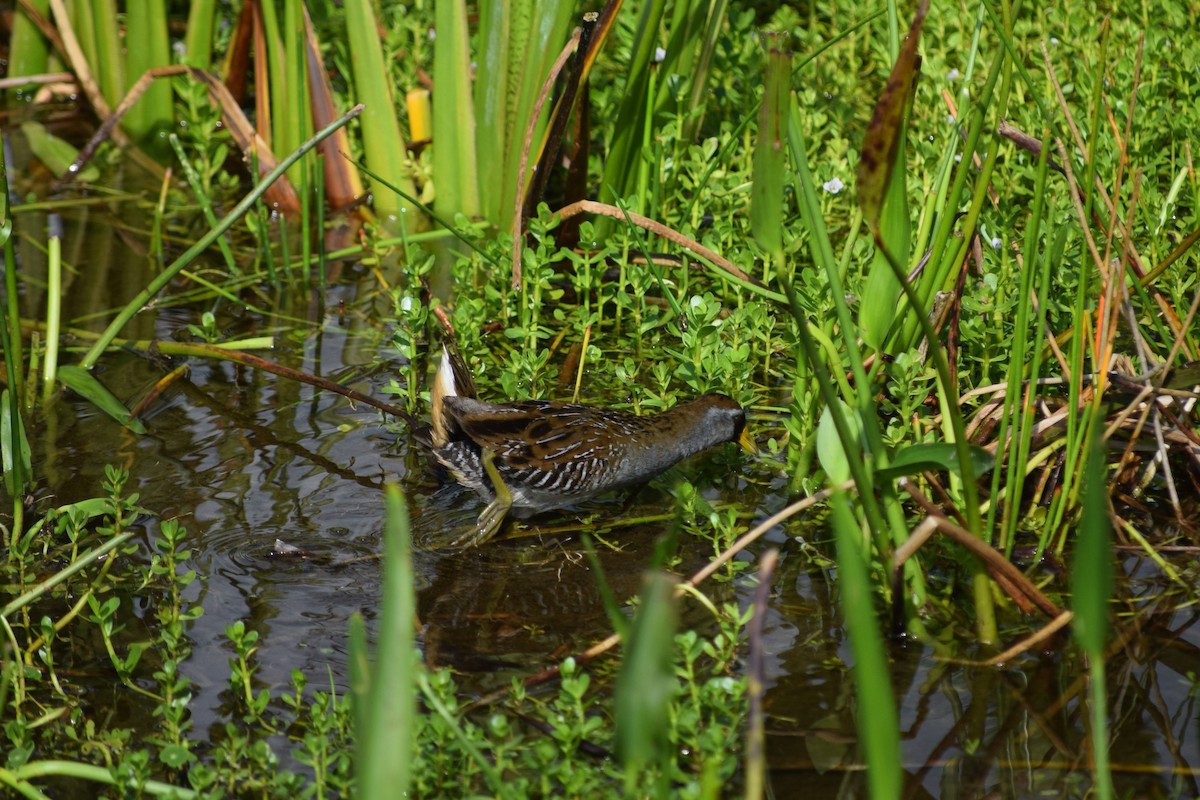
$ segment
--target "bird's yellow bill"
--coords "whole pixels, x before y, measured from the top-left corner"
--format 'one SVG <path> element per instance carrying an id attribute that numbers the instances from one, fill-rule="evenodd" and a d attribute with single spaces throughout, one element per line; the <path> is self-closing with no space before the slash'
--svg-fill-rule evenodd
<path id="1" fill-rule="evenodd" d="M 753 455 L 757 456 L 759 451 L 753 438 L 747 429 L 743 429 L 738 441 L 739 445 L 749 453 Z"/>

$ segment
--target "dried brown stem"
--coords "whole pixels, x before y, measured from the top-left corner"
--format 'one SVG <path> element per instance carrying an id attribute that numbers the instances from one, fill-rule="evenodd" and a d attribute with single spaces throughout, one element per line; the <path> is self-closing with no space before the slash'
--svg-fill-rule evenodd
<path id="1" fill-rule="evenodd" d="M 322 377 L 299 371 L 245 352 L 227 349 L 205 344 L 172 343 L 172 355 L 197 356 L 235 362 L 256 369 L 308 384 L 321 389 L 339 394 L 353 401 L 368 405 L 405 421 L 412 428 L 418 424 L 416 419 L 405 410 L 353 390 Z"/>
<path id="2" fill-rule="evenodd" d="M 994 578 L 999 578 L 1002 586 L 1016 588 L 1038 608 L 1049 617 L 1056 617 L 1061 613 L 1060 609 L 999 552 L 980 538 L 964 528 L 954 523 L 921 494 L 911 481 L 905 480 L 900 484 L 929 514 L 911 535 L 909 541 L 896 550 L 893 559 L 893 581 L 900 572 L 904 562 L 924 544 L 935 529 L 940 531 L 981 560 Z"/>
<path id="3" fill-rule="evenodd" d="M 624 211 L 614 206 L 589 200 L 583 200 L 568 205 L 554 212 L 564 220 L 585 213 L 599 214 L 623 221 L 627 219 L 635 225 L 689 250 L 703 259 L 741 280 L 760 286 L 761 282 L 746 273 L 731 262 L 686 236 L 660 223 L 639 214 Z"/>
<path id="4" fill-rule="evenodd" d="M 753 614 L 748 625 L 749 654 L 747 663 L 748 727 L 746 739 L 745 766 L 745 797 L 757 799 L 763 797 L 766 769 L 765 740 L 765 728 L 763 702 L 765 690 L 765 647 L 763 639 L 764 620 L 767 614 L 773 572 L 778 561 L 779 551 L 771 547 L 760 558 L 758 581 L 753 600 Z"/>

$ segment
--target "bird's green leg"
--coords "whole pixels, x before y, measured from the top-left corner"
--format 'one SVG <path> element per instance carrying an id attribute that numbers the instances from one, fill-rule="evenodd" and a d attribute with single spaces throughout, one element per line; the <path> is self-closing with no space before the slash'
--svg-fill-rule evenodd
<path id="1" fill-rule="evenodd" d="M 453 543 L 454 547 L 467 547 L 481 545 L 495 536 L 513 502 L 511 491 L 507 487 L 495 464 L 495 452 L 483 447 L 480 458 L 483 469 L 492 482 L 495 497 L 481 513 L 473 530 Z"/>

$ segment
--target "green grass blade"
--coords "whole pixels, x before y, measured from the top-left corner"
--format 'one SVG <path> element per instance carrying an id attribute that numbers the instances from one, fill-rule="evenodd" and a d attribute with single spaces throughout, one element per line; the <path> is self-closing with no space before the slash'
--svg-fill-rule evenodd
<path id="1" fill-rule="evenodd" d="M 615 716 L 616 720 L 616 755 L 625 767 L 627 795 L 637 786 L 643 770 L 650 764 L 657 764 L 671 757 L 668 745 L 670 729 L 669 704 L 678 688 L 673 665 L 674 636 L 677 624 L 673 585 L 665 573 L 655 571 L 648 575 L 641 594 L 641 602 L 625 647 L 625 655 L 616 682 Z"/>
<path id="2" fill-rule="evenodd" d="M 864 217 L 876 238 L 877 250 L 884 249 L 887 253 L 877 252 L 865 285 L 859 319 L 861 336 L 871 348 L 879 351 L 895 317 L 900 290 L 899 281 L 886 261 L 888 254 L 900 264 L 908 264 L 911 230 L 905 186 L 905 118 L 910 105 L 918 69 L 917 51 L 921 29 L 928 6 L 927 0 L 922 0 L 884 90 L 876 106 L 865 136 L 857 172 L 857 193 Z"/>
<path id="3" fill-rule="evenodd" d="M 700 35 L 701 42 L 693 65 L 682 74 L 688 75 L 691 83 L 688 109 L 700 109 L 701 113 L 690 115 L 685 119 L 682 138 L 685 141 L 693 141 L 702 125 L 705 93 L 708 89 L 708 78 L 711 72 L 713 57 L 725 23 L 728 4 L 727 0 L 714 0 L 708 5 L 702 33 Z"/>
<path id="4" fill-rule="evenodd" d="M 278 4 L 274 2 L 258 3 L 260 9 L 264 52 L 256 53 L 256 70 L 266 70 L 269 93 L 265 103 L 259 101 L 259 107 L 267 110 L 269 120 L 258 119 L 259 130 L 274 152 L 289 152 L 286 147 L 288 132 L 286 128 L 287 105 L 290 100 L 285 77 L 285 65 L 284 42 L 278 15 Z"/>
<path id="5" fill-rule="evenodd" d="M 1092 436 L 1085 471 L 1082 504 L 1082 517 L 1071 575 L 1073 621 L 1072 628 L 1074 638 L 1088 657 L 1090 673 L 1090 721 L 1096 795 L 1106 800 L 1114 795 L 1108 759 L 1109 738 L 1104 667 L 1109 608 L 1113 582 L 1113 562 L 1104 457 L 1105 447 L 1099 433 L 1100 421 L 1092 415 L 1091 426 L 1095 431 Z"/>
<path id="6" fill-rule="evenodd" d="M 61 236 L 52 233 L 47 242 L 47 286 L 46 337 L 45 351 L 43 359 L 43 381 L 44 401 L 49 401 L 57 376 L 62 300 L 62 269 Z M 52 228 L 61 229 L 61 220 L 50 223 Z"/>
<path id="7" fill-rule="evenodd" d="M 601 562 L 596 551 L 593 539 L 589 533 L 584 531 L 581 538 L 601 601 L 614 631 L 623 638 L 628 637 L 630 624 L 614 594 L 608 581 Z"/>
<path id="8" fill-rule="evenodd" d="M 125 88 L 125 65 L 122 50 L 122 37 L 118 25 L 118 16 L 115 0 L 92 0 L 94 11 L 96 50 L 96 61 L 92 68 L 103 96 L 112 108 L 116 107 L 124 96 Z"/>
<path id="9" fill-rule="evenodd" d="M 4 375 L 6 388 L 0 396 L 0 446 L 5 485 L 13 502 L 10 542 L 3 542 L 11 548 L 23 530 L 23 494 L 30 474 L 27 442 L 20 413 L 24 377 L 21 373 L 24 369 L 16 262 L 12 235 L 13 229 L 8 202 L 8 187 L 6 159 L 0 158 L 0 244 L 3 248 L 5 302 L 0 305 L 0 352 L 4 361 Z"/>
<path id="10" fill-rule="evenodd" d="M 313 115 L 308 82 L 307 52 L 304 11 L 301 0 L 286 0 L 283 31 L 284 43 L 284 64 L 285 84 L 288 94 L 283 110 L 283 130 L 276 138 L 277 152 L 290 152 L 311 135 Z M 308 154 L 289 170 L 289 181 L 300 191 L 305 191 L 304 180 L 306 162 L 310 170 L 315 168 L 315 154 Z"/>
<path id="11" fill-rule="evenodd" d="M 496 187 L 500 192 L 498 213 L 493 221 L 504 230 L 510 229 L 514 213 L 515 189 L 518 177 L 527 188 L 529 180 L 528 172 L 537 161 L 539 144 L 543 137 L 551 103 L 546 104 L 538 123 L 534 128 L 526 175 L 518 175 L 527 129 L 544 82 L 567 40 L 576 6 L 571 0 L 538 0 L 533 6 L 532 16 L 526 21 L 524 53 L 528 56 L 520 60 L 509 59 L 509 74 L 507 78 L 512 105 L 507 134 L 508 148 L 503 154 L 504 174 L 503 183 Z"/>
<path id="12" fill-rule="evenodd" d="M 787 137 L 789 86 L 791 66 L 791 55 L 788 46 L 788 33 L 763 33 L 763 39 L 768 51 L 763 102 L 759 106 L 757 139 L 754 153 L 750 211 L 751 229 L 756 240 L 779 263 L 783 257 L 783 184 L 786 171 L 785 150 Z"/>
<path id="13" fill-rule="evenodd" d="M 373 665 L 363 664 L 361 625 L 354 646 L 358 693 L 357 698 L 366 701 L 355 705 L 355 727 L 359 736 L 356 749 L 356 796 L 364 798 L 401 797 L 406 796 L 410 782 L 416 726 L 417 665 L 414 654 L 415 597 L 409 520 L 403 494 L 395 484 L 388 484 L 386 492 L 387 516 L 384 533 L 385 547 L 383 587 L 376 657 Z M 363 668 L 369 671 L 370 677 L 363 692 Z"/>
<path id="14" fill-rule="evenodd" d="M 9 47 L 7 76 L 14 77 L 37 75 L 46 72 L 49 59 L 49 45 L 35 24 L 18 4 L 14 11 Z M 29 5 L 45 18 L 50 18 L 49 0 L 33 0 Z"/>
<path id="15" fill-rule="evenodd" d="M 74 0 L 67 9 L 76 40 L 90 69 L 97 63 L 97 47 L 95 23 L 93 12 L 94 8 L 91 3 L 80 0 Z"/>
<path id="16" fill-rule="evenodd" d="M 131 6 L 126 15 L 126 40 L 137 44 L 126 49 L 126 89 L 130 88 L 150 68 L 170 65 L 170 57 L 165 0 L 145 0 Z M 167 154 L 165 137 L 174 124 L 173 91 L 169 81 L 160 79 L 152 82 L 148 89 L 122 120 L 122 126 L 139 145 L 153 154 Z"/>
<path id="17" fill-rule="evenodd" d="M 789 155 L 795 178 L 795 187 L 801 217 L 808 235 L 808 244 L 816 267 L 835 277 L 838 276 L 837 263 L 831 241 L 822 215 L 821 204 L 808 160 L 807 147 L 799 104 L 794 94 L 791 98 L 788 134 Z M 840 276 L 834 288 L 835 297 L 841 292 Z"/>
<path id="18" fill-rule="evenodd" d="M 530 6 L 525 3 L 510 4 L 500 0 L 482 0 L 479 4 L 478 54 L 474 87 L 475 155 L 477 159 L 477 179 L 482 213 L 499 224 L 499 213 L 505 181 L 505 155 L 511 147 L 510 137 L 513 133 L 507 123 L 509 102 L 508 84 L 511 58 L 520 51 L 513 39 L 513 27 L 522 27 L 513 19 L 529 14 Z"/>
<path id="19" fill-rule="evenodd" d="M 6 388 L 0 395 L 0 451 L 2 455 L 5 488 L 16 505 L 21 505 L 23 493 L 31 473 L 31 452 L 19 409 L 19 403 Z M 19 527 L 13 526 L 11 530 L 14 540 L 22 532 Z"/>
<path id="20" fill-rule="evenodd" d="M 353 86 L 357 101 L 366 105 L 362 117 L 362 133 L 365 163 L 376 173 L 411 196 L 418 194 L 405 163 L 406 147 L 395 112 L 391 89 L 385 77 L 388 73 L 377 31 L 377 23 L 370 0 L 347 0 L 345 6 L 348 46 L 355 55 L 353 62 Z M 421 222 L 412 206 L 393 193 L 375 190 L 373 194 L 374 207 L 379 214 L 402 224 L 406 232 L 414 232 Z"/>
<path id="21" fill-rule="evenodd" d="M 203 69 L 207 69 L 211 66 L 216 0 L 195 0 L 190 3 L 185 38 L 184 62 L 189 65 Z"/>
<path id="22" fill-rule="evenodd" d="M 609 144 L 600 191 L 600 200 L 607 202 L 615 198 L 624 199 L 636 184 L 639 172 L 640 153 L 647 112 L 647 97 L 650 85 L 650 66 L 658 40 L 658 33 L 666 0 L 649 0 L 643 4 L 634 41 L 634 46 L 612 139 Z M 601 239 L 612 230 L 612 224 L 602 219 L 597 224 L 596 234 Z M 631 210 L 643 212 L 639 204 Z"/>
<path id="23" fill-rule="evenodd" d="M 1103 657 L 1108 624 L 1108 606 L 1112 591 L 1113 573 L 1111 537 L 1105 476 L 1103 442 L 1093 433 L 1086 464 L 1082 504 L 1082 517 L 1071 574 L 1072 606 L 1075 616 L 1072 629 L 1077 642 L 1092 657 Z M 1097 420 L 1092 418 L 1092 427 L 1097 426 Z"/>
<path id="24" fill-rule="evenodd" d="M 890 680 L 890 669 L 872 598 L 871 581 L 864 552 L 862 532 L 855 520 L 844 492 L 831 497 L 843 615 L 854 657 L 852 675 L 857 694 L 856 711 L 858 734 L 865 753 L 869 789 L 871 798 L 897 798 L 901 796 L 902 779 L 898 716 Z"/>
<path id="25" fill-rule="evenodd" d="M 471 59 L 465 0 L 437 0 L 435 7 L 434 75 L 436 83 L 433 101 L 433 170 L 437 191 L 437 207 L 442 214 L 452 216 L 460 212 L 470 217 L 478 216 L 481 212 L 477 166 L 474 109 L 471 91 Z"/>
<path id="26" fill-rule="evenodd" d="M 58 380 L 71 389 L 91 402 L 98 408 L 139 435 L 147 433 L 144 425 L 130 414 L 129 409 L 105 387 L 88 371 L 72 365 L 63 365 L 57 369 Z"/>
<path id="27" fill-rule="evenodd" d="M 79 155 L 79 151 L 68 142 L 52 134 L 40 123 L 30 120 L 21 123 L 20 128 L 26 138 L 31 151 L 51 173 L 59 177 L 64 175 Z M 78 174 L 76 179 L 81 182 L 93 182 L 99 179 L 100 175 L 98 168 L 93 165 L 88 165 Z"/>

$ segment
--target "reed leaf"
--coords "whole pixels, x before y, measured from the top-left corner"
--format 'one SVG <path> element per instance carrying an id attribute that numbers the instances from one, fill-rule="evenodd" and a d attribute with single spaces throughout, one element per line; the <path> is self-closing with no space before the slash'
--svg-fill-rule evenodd
<path id="1" fill-rule="evenodd" d="M 1105 670 L 1105 645 L 1107 637 L 1109 606 L 1113 583 L 1113 561 L 1104 456 L 1105 448 L 1099 433 L 1101 421 L 1092 413 L 1089 427 L 1093 428 L 1085 469 L 1081 520 L 1071 574 L 1073 622 L 1072 631 L 1076 641 L 1087 656 L 1089 668 L 1090 726 L 1095 795 L 1105 800 L 1114 796 L 1108 756 L 1109 740 Z"/>
<path id="2" fill-rule="evenodd" d="M 417 718 L 416 698 L 418 665 L 414 651 L 414 621 L 416 610 L 410 527 L 404 496 L 397 485 L 388 483 L 385 494 L 387 515 L 384 532 L 385 550 L 383 585 L 375 658 L 372 664 L 366 652 L 364 627 L 358 614 L 352 627 L 350 640 L 354 723 L 357 736 L 355 758 L 356 796 L 363 798 L 406 797 L 410 783 Z"/>
<path id="3" fill-rule="evenodd" d="M 395 114 L 390 85 L 386 79 L 387 72 L 377 30 L 377 22 L 369 0 L 347 0 L 345 7 L 349 51 L 355 54 L 352 64 L 354 91 L 358 101 L 365 105 L 361 122 L 365 162 L 372 171 L 410 196 L 417 194 L 409 169 L 405 163 L 407 148 Z M 414 207 L 396 194 L 375 188 L 373 201 L 376 212 L 402 225 L 405 232 L 413 232 L 419 227 L 420 221 Z"/>
<path id="4" fill-rule="evenodd" d="M 276 117 L 276 121 L 284 123 L 276 126 L 275 152 L 291 152 L 312 134 L 313 112 L 308 83 L 308 50 L 306 40 L 305 23 L 306 15 L 301 0 L 287 0 L 284 7 L 284 23 L 282 29 L 284 41 L 284 84 L 287 88 L 288 96 L 283 106 L 284 119 Z M 289 170 L 288 176 L 292 185 L 303 191 L 305 169 L 315 169 L 314 154 L 306 155 Z"/>
<path id="5" fill-rule="evenodd" d="M 117 8 L 115 0 L 92 0 L 95 40 L 95 61 L 92 65 L 92 69 L 103 96 L 110 106 L 115 108 L 125 94 L 126 80 L 125 64 L 121 48 L 122 39 L 118 24 Z"/>
<path id="6" fill-rule="evenodd" d="M 693 56 L 680 64 L 681 73 L 689 76 L 690 84 L 687 108 L 696 113 L 689 113 L 685 120 L 682 137 L 683 141 L 693 141 L 702 125 L 705 107 L 704 94 L 706 90 L 714 52 L 725 22 L 728 4 L 728 0 L 713 0 L 705 7 L 702 3 L 696 7 L 696 14 L 703 17 L 703 23 L 699 37 L 700 46 L 698 52 L 691 51 Z"/>
<path id="7" fill-rule="evenodd" d="M 212 56 L 214 23 L 216 7 L 216 0 L 195 0 L 189 4 L 187 26 L 184 42 L 183 63 L 202 69 L 207 69 L 211 66 Z"/>
<path id="8" fill-rule="evenodd" d="M 609 143 L 600 189 L 602 202 L 615 198 L 624 201 L 637 183 L 640 170 L 640 153 L 645 132 L 653 56 L 658 43 L 658 34 L 665 6 L 665 0 L 648 0 L 643 5 L 634 39 L 633 50 L 612 139 Z M 597 225 L 596 236 L 602 239 L 613 228 L 612 223 L 602 219 Z M 641 202 L 634 202 L 630 210 L 644 212 Z"/>
<path id="9" fill-rule="evenodd" d="M 902 778 L 898 715 L 890 680 L 891 671 L 876 618 L 862 532 L 854 517 L 845 494 L 839 491 L 831 499 L 843 613 L 853 655 L 852 676 L 857 694 L 855 706 L 859 738 L 865 754 L 869 795 L 874 798 L 897 798 L 901 796 Z"/>
<path id="10" fill-rule="evenodd" d="M 899 281 L 887 261 L 888 257 L 905 266 L 909 259 L 911 228 L 907 204 L 905 174 L 905 119 L 909 109 L 919 67 L 917 52 L 921 28 L 928 8 L 928 0 L 922 0 L 884 90 L 876 106 L 864 138 L 857 173 L 858 198 L 864 217 L 875 236 L 877 248 L 864 288 L 859 315 L 860 334 L 871 349 L 880 350 L 895 317 L 900 290 Z"/>
<path id="11" fill-rule="evenodd" d="M 59 381 L 89 401 L 99 409 L 134 432 L 140 434 L 146 434 L 145 426 L 130 414 L 129 409 L 89 372 L 74 365 L 64 365 L 57 368 L 57 377 Z"/>
<path id="12" fill-rule="evenodd" d="M 90 3 L 79 0 L 74 0 L 69 7 L 69 15 L 76 39 L 94 76 L 94 66 L 97 62 L 97 46 L 95 21 L 93 12 L 95 7 Z"/>
<path id="13" fill-rule="evenodd" d="M 170 58 L 165 0 L 143 0 L 130 6 L 126 14 L 126 41 L 131 44 L 126 51 L 126 87 L 127 91 L 148 69 L 169 66 Z M 168 80 L 155 80 L 125 116 L 122 125 L 134 141 L 153 155 L 166 155 L 169 151 L 165 137 L 174 124 L 173 91 Z"/>
<path id="14" fill-rule="evenodd" d="M 670 728 L 669 705 L 678 688 L 673 665 L 674 638 L 677 624 L 673 585 L 665 573 L 656 571 L 649 574 L 643 586 L 640 606 L 633 622 L 615 687 L 616 753 L 625 768 L 627 795 L 637 786 L 646 765 L 663 762 L 672 756 L 668 747 Z M 661 769 L 659 775 L 669 776 L 669 770 Z"/>
<path id="15" fill-rule="evenodd" d="M 21 505 L 21 500 L 32 473 L 31 466 L 31 452 L 19 408 L 19 403 L 11 392 L 5 388 L 0 394 L 0 455 L 2 459 L 5 489 L 13 499 L 16 506 Z M 14 537 L 20 533 L 21 528 L 14 526 L 11 531 Z"/>
<path id="16" fill-rule="evenodd" d="M 433 101 L 433 170 L 437 193 L 437 207 L 442 214 L 451 217 L 458 212 L 476 218 L 481 212 L 476 155 L 475 119 L 471 91 L 471 61 L 465 0 L 437 0 L 435 7 L 436 39 L 434 49 L 434 65 L 435 85 Z"/>
<path id="17" fill-rule="evenodd" d="M 763 40 L 768 52 L 766 64 L 765 87 L 763 100 L 759 107 L 758 127 L 753 164 L 750 212 L 751 231 L 758 242 L 778 263 L 783 259 L 783 184 L 786 171 L 785 154 L 787 136 L 789 88 L 791 68 L 791 58 L 788 33 L 763 33 Z"/>
<path id="18" fill-rule="evenodd" d="M 1090 658 L 1103 658 L 1108 625 L 1108 607 L 1113 585 L 1113 571 L 1111 541 L 1111 526 L 1108 514 L 1108 493 L 1106 489 L 1103 442 L 1093 433 L 1085 466 L 1082 504 L 1082 516 L 1071 573 L 1072 607 L 1075 617 L 1072 628 L 1076 640 Z M 1098 425 L 1093 417 L 1091 427 Z"/>
<path id="19" fill-rule="evenodd" d="M 17 4 L 14 12 L 9 47 L 7 76 L 14 77 L 37 75 L 47 71 L 50 51 L 48 42 L 20 4 Z M 31 0 L 30 7 L 47 19 L 50 15 L 49 0 Z"/>
<path id="20" fill-rule="evenodd" d="M 507 124 L 509 146 L 503 155 L 505 172 L 503 185 L 496 187 L 501 193 L 494 222 L 503 229 L 510 228 L 514 212 L 515 188 L 519 179 L 522 186 L 528 186 L 528 175 L 518 175 L 522 153 L 526 146 L 525 136 L 540 93 L 553 64 L 567 41 L 576 4 L 570 0 L 538 0 L 534 5 L 525 36 L 526 42 L 524 52 L 527 57 L 515 61 L 510 58 L 509 91 L 513 104 Z M 536 163 L 549 112 L 544 110 L 533 132 L 529 165 Z"/>
<path id="21" fill-rule="evenodd" d="M 68 142 L 53 135 L 40 123 L 31 120 L 21 123 L 20 128 L 26 138 L 31 151 L 53 175 L 60 177 L 66 174 L 79 155 L 79 150 Z M 99 170 L 92 164 L 77 173 L 76 180 L 83 182 L 94 182 L 100 178 Z"/>
<path id="22" fill-rule="evenodd" d="M 509 79 L 514 52 L 520 55 L 521 51 L 513 46 L 513 28 L 527 29 L 532 4 L 521 3 L 509 4 L 496 0 L 480 0 L 479 9 L 477 76 L 474 88 L 475 151 L 478 155 L 477 174 L 481 203 L 485 214 L 503 229 L 509 228 L 499 224 L 499 210 L 503 202 L 505 171 L 505 154 L 512 146 L 509 140 L 513 133 L 508 123 L 510 104 Z"/>
<path id="23" fill-rule="evenodd" d="M 318 145 L 321 171 L 313 173 L 323 185 L 323 191 L 317 191 L 317 197 L 324 196 L 333 210 L 340 210 L 356 202 L 365 192 L 363 181 L 355 164 L 341 154 L 352 152 L 347 131 L 343 127 Z M 311 124 L 317 128 L 324 128 L 338 117 L 329 73 L 325 67 L 318 39 L 311 19 L 305 9 L 304 31 L 306 58 L 308 73 L 309 99 L 311 106 Z M 317 205 L 318 216 L 324 213 L 324 204 Z M 324 230 L 319 222 L 316 230 Z"/>

